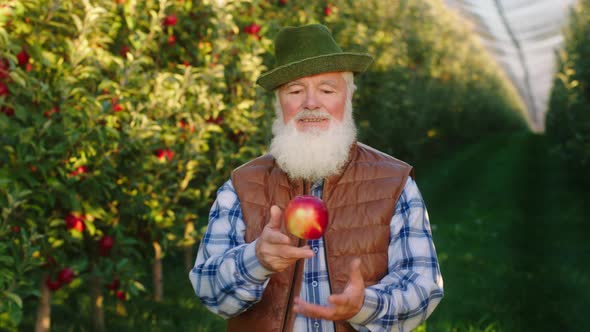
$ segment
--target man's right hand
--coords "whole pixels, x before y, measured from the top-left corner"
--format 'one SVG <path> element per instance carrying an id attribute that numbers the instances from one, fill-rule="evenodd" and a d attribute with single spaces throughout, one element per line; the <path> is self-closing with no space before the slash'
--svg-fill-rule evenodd
<path id="1" fill-rule="evenodd" d="M 299 247 L 291 245 L 289 237 L 280 231 L 282 211 L 278 206 L 273 205 L 270 210 L 270 220 L 264 228 L 261 235 L 257 240 L 256 247 L 256 255 L 261 264 L 267 269 L 274 272 L 281 272 L 293 264 L 299 259 L 313 257 L 314 253 L 309 246 Z"/>

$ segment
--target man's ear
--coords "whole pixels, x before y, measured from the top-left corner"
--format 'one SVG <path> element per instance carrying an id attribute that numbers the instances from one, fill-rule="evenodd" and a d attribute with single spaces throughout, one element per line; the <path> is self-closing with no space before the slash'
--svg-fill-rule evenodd
<path id="1" fill-rule="evenodd" d="M 274 105 L 275 117 L 282 120 L 283 118 L 282 108 L 281 106 L 279 93 L 279 89 L 277 88 L 275 91 L 275 98 Z"/>

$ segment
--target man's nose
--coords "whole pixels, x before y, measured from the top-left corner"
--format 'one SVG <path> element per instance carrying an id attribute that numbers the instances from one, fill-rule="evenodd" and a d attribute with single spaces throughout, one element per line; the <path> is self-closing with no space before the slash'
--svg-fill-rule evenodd
<path id="1" fill-rule="evenodd" d="M 311 92 L 307 92 L 306 95 L 304 102 L 303 108 L 307 110 L 314 110 L 320 108 L 320 104 L 315 93 Z"/>

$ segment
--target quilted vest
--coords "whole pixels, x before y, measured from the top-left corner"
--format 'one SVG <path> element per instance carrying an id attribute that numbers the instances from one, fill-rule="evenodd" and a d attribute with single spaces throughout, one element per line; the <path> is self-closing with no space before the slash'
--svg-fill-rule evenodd
<path id="1" fill-rule="evenodd" d="M 348 283 L 349 266 L 352 259 L 361 257 L 361 270 L 366 287 L 375 284 L 387 274 L 390 219 L 408 176 L 413 176 L 412 166 L 360 143 L 352 146 L 348 162 L 340 174 L 324 179 L 322 199 L 326 203 L 329 213 L 329 223 L 324 238 L 331 294 L 340 293 Z M 271 205 L 277 205 L 284 210 L 291 199 L 298 195 L 310 194 L 310 183 L 302 180 L 292 180 L 276 165 L 272 156 L 264 155 L 245 164 L 233 171 L 231 179 L 240 201 L 246 227 L 245 240 L 249 243 L 258 238 L 269 219 Z M 227 331 L 281 332 L 292 331 L 295 315 L 291 310 L 293 297 L 299 294 L 303 270 L 303 260 L 299 260 L 295 265 L 281 272 L 272 275 L 260 301 L 241 314 L 228 320 Z M 335 322 L 336 332 L 354 331 L 351 325 L 344 321 Z M 301 246 L 304 242 L 286 232 L 284 222 L 281 230 L 290 236 L 292 244 Z"/>

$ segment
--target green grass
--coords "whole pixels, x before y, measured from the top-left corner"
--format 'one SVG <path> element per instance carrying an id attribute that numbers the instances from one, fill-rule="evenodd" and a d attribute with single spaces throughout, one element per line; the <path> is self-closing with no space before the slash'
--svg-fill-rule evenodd
<path id="1" fill-rule="evenodd" d="M 455 152 L 417 165 L 417 181 L 427 203 L 445 285 L 445 298 L 420 331 L 465 331 L 469 332 L 526 331 L 590 331 L 590 323 L 585 316 L 585 305 L 590 304 L 590 248 L 585 238 L 590 232 L 589 210 L 590 192 L 575 182 L 558 159 L 549 153 L 544 137 L 528 133 L 518 133 L 488 138 Z M 108 331 L 225 331 L 225 322 L 202 307 L 194 295 L 182 263 L 182 254 L 168 256 L 165 260 L 165 301 L 156 304 L 147 297 L 136 297 L 125 304 L 127 315 L 116 314 L 114 296 L 107 296 L 105 318 Z M 54 305 L 52 318 L 55 331 L 89 331 L 88 298 L 80 295 Z M 26 311 L 27 322 L 22 330 L 31 330 L 35 304 L 29 302 Z"/>
<path id="2" fill-rule="evenodd" d="M 590 247 L 584 237 L 590 233 L 589 209 L 586 205 L 590 200 L 589 191 L 572 181 L 564 165 L 548 152 L 545 137 L 527 133 L 520 133 L 486 139 L 452 155 L 445 156 L 444 160 L 433 160 L 418 171 L 418 182 L 428 207 L 445 285 L 445 297 L 426 325 L 430 331 L 466 331 L 470 329 L 496 331 L 590 331 L 590 322 L 585 318 L 584 305 L 590 303 Z"/>

